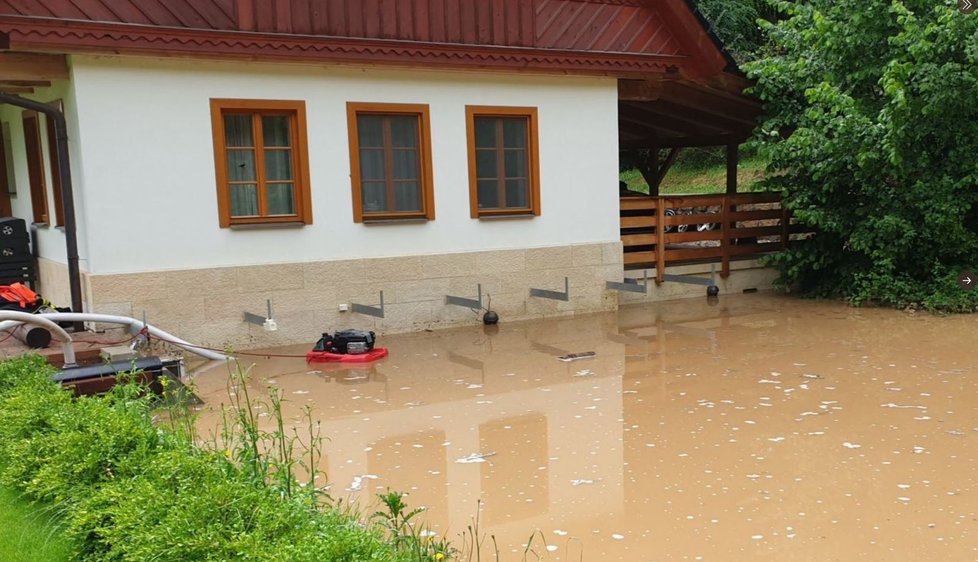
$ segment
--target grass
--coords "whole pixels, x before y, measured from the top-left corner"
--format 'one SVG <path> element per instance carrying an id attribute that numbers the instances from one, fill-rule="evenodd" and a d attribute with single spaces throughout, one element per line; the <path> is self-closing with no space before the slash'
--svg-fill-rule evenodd
<path id="1" fill-rule="evenodd" d="M 704 166 L 683 166 L 676 164 L 669 170 L 660 187 L 660 195 L 724 193 L 726 184 L 726 165 L 722 161 L 714 165 Z M 738 191 L 745 192 L 758 190 L 757 183 L 765 177 L 766 160 L 756 157 L 741 159 L 738 168 Z M 648 193 L 648 184 L 637 169 L 621 172 L 619 180 L 627 182 L 629 190 Z"/>
<path id="2" fill-rule="evenodd" d="M 60 524 L 46 512 L 44 508 L 31 503 L 22 498 L 18 493 L 8 488 L 0 486 L 0 560 L 16 560 L 22 562 L 57 562 L 70 560 L 71 544 L 62 536 Z"/>

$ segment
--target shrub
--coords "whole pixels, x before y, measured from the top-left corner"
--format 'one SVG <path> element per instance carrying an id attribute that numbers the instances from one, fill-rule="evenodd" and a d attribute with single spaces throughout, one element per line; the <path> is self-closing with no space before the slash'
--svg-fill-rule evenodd
<path id="1" fill-rule="evenodd" d="M 53 502 L 66 521 L 67 533 L 77 546 L 76 558 L 102 561 L 171 560 L 340 561 L 406 561 L 409 554 L 397 552 L 375 528 L 368 528 L 355 517 L 331 507 L 317 508 L 308 493 L 284 493 L 298 483 L 277 471 L 282 465 L 262 460 L 258 464 L 271 468 L 267 480 L 255 478 L 254 466 L 237 464 L 233 451 L 204 450 L 194 445 L 190 433 L 153 424 L 153 402 L 144 389 L 134 384 L 121 384 L 103 398 L 74 398 L 48 379 L 52 370 L 40 358 L 31 357 L 0 362 L 0 483 L 24 491 L 29 497 Z"/>
<path id="2" fill-rule="evenodd" d="M 771 54 L 745 66 L 758 83 L 755 92 L 766 104 L 766 117 L 759 133 L 762 155 L 772 163 L 768 187 L 783 191 L 785 204 L 797 219 L 816 230 L 816 235 L 774 258 L 771 263 L 779 269 L 782 282 L 812 296 L 848 298 L 853 303 L 871 302 L 891 306 L 918 306 L 951 311 L 978 310 L 978 291 L 962 292 L 954 282 L 955 275 L 978 264 L 978 167 L 973 150 L 978 144 L 978 46 L 978 18 L 960 15 L 953 0 L 807 0 L 799 2 L 776 2 L 785 20 L 764 26 L 776 48 Z"/>

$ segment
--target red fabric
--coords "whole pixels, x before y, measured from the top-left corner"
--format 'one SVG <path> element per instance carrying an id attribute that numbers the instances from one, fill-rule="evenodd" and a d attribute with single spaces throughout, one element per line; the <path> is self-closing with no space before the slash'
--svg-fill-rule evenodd
<path id="1" fill-rule="evenodd" d="M 20 308 L 26 309 L 28 305 L 34 305 L 39 301 L 39 296 L 29 288 L 20 283 L 13 283 L 12 285 L 0 286 L 0 298 L 10 302 L 19 304 Z"/>

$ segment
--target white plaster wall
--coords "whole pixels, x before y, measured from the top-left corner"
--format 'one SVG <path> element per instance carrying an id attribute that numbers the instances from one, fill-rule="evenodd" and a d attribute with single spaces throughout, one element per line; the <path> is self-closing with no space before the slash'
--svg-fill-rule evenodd
<path id="1" fill-rule="evenodd" d="M 95 273 L 141 272 L 167 269 L 425 254 L 618 241 L 617 154 L 617 90 L 614 78 L 598 78 L 440 72 L 275 65 L 242 62 L 234 64 L 107 57 L 73 57 L 72 64 L 80 130 L 90 254 L 89 270 Z M 272 231 L 219 229 L 209 107 L 209 98 L 293 99 L 306 101 L 314 225 Z M 353 223 L 346 110 L 346 101 L 430 104 L 436 220 L 425 223 L 368 225 Z M 539 111 L 542 216 L 530 219 L 482 221 L 469 218 L 468 185 L 464 106 L 468 104 L 536 106 Z"/>
<path id="2" fill-rule="evenodd" d="M 85 236 L 84 205 L 80 146 L 74 92 L 70 81 L 54 82 L 51 87 L 38 89 L 32 94 L 22 96 L 44 104 L 62 99 L 68 129 L 69 145 L 69 158 L 75 196 L 78 242 L 81 270 L 87 270 L 87 247 Z M 0 108 L 0 120 L 7 126 L 4 131 L 9 131 L 10 136 L 7 140 L 12 146 L 12 172 L 17 194 L 11 194 L 11 205 L 13 216 L 26 220 L 29 228 L 33 220 L 33 213 L 22 122 L 23 108 L 9 104 L 2 104 Z M 35 239 L 40 257 L 63 264 L 67 264 L 65 237 L 63 228 L 54 225 L 55 215 L 53 184 L 50 163 L 53 155 L 49 153 L 46 123 L 47 116 L 42 115 L 40 122 L 41 141 L 45 168 L 44 170 L 48 213 L 52 224 L 40 225 L 35 229 Z"/>

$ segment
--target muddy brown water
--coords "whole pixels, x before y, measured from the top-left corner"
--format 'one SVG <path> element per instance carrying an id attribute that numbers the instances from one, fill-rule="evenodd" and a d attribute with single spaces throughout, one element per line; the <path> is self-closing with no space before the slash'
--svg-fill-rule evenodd
<path id="1" fill-rule="evenodd" d="M 479 509 L 483 531 L 496 537 L 503 560 L 519 560 L 532 532 L 535 549 L 545 560 L 628 561 L 716 560 L 978 560 L 978 316 L 939 317 L 766 295 L 736 295 L 711 306 L 701 299 L 622 308 L 619 312 L 553 320 L 501 324 L 491 333 L 480 326 L 381 338 L 391 357 L 365 368 L 342 368 L 287 358 L 253 358 L 251 392 L 266 395 L 269 384 L 283 391 L 286 417 L 299 428 L 302 409 L 308 406 L 328 437 L 323 460 L 333 495 L 373 506 L 375 494 L 389 488 L 407 492 L 410 505 L 427 507 L 426 520 L 435 531 L 456 540 Z M 228 401 L 223 367 L 196 376 L 197 393 L 212 411 Z M 594 351 L 592 358 L 562 363 L 557 355 Z M 213 411 L 201 416 L 204 433 L 218 425 Z M 270 350 L 301 355 L 311 344 Z M 476 454 L 484 454 L 483 462 L 458 462 Z"/>

